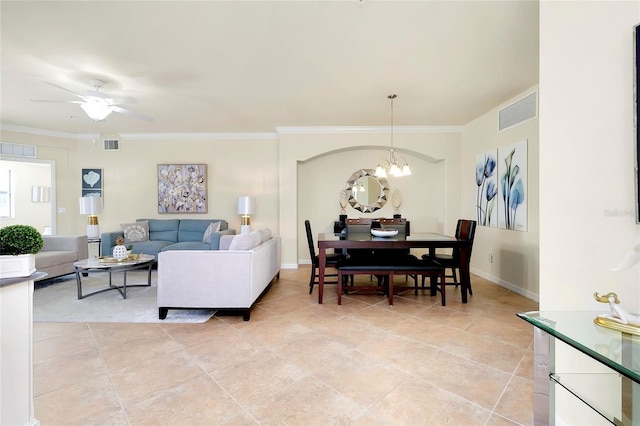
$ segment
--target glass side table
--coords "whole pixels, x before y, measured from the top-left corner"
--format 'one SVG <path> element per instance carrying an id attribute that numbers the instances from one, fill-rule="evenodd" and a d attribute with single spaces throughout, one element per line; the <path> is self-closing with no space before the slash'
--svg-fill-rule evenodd
<path id="1" fill-rule="evenodd" d="M 575 397 L 580 404 L 592 410 L 606 422 L 616 425 L 631 425 L 640 424 L 640 337 L 630 334 L 596 325 L 593 320 L 604 311 L 534 311 L 516 314 L 520 318 L 534 325 L 534 424 L 552 425 L 556 423 L 556 393 L 562 389 Z M 604 366 L 604 374 L 591 371 L 560 371 L 556 361 L 556 341 L 560 341 Z M 607 383 L 601 387 L 592 383 Z"/>

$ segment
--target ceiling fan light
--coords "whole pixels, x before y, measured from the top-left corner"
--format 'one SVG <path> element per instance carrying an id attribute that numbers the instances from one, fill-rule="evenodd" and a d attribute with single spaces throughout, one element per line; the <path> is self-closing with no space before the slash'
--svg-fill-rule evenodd
<path id="1" fill-rule="evenodd" d="M 84 102 L 80 104 L 81 107 L 89 117 L 95 121 L 101 121 L 110 115 L 112 111 L 109 106 L 102 102 Z"/>

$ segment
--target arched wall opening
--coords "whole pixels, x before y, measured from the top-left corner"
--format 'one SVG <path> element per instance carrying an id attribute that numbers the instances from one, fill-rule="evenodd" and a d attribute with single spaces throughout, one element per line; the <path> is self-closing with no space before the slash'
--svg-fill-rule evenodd
<path id="1" fill-rule="evenodd" d="M 339 195 L 351 174 L 359 168 L 374 168 L 381 159 L 389 157 L 388 132 L 357 131 L 353 130 L 333 133 L 281 133 L 279 137 L 279 168 L 280 208 L 279 229 L 282 240 L 282 267 L 296 267 L 302 261 L 309 261 L 309 256 L 304 228 L 304 219 L 310 219 L 314 234 L 333 231 L 333 222 L 337 220 L 340 213 Z M 413 175 L 401 178 L 390 178 L 391 193 L 398 188 L 404 200 L 399 213 L 411 220 L 413 230 L 439 232 L 450 228 L 460 213 L 460 172 L 461 128 L 436 129 L 430 128 L 420 128 L 397 133 L 394 146 L 398 156 L 406 157 L 413 171 Z M 373 217 L 391 217 L 394 213 L 393 205 L 372 213 Z M 360 212 L 346 210 L 348 216 L 358 217 Z"/>
<path id="2" fill-rule="evenodd" d="M 381 158 L 388 158 L 388 151 L 370 147 L 357 147 L 328 152 L 298 163 L 297 174 L 298 224 L 298 235 L 305 236 L 304 223 L 306 219 L 310 220 L 315 240 L 318 232 L 333 232 L 333 226 L 341 212 L 339 201 L 340 192 L 346 188 L 347 181 L 353 172 L 359 169 L 374 169 Z M 411 229 L 415 232 L 442 232 L 445 221 L 446 188 L 446 162 L 427 156 L 398 151 L 397 154 L 405 158 L 411 166 L 412 175 L 403 177 L 388 177 L 389 196 L 385 205 L 376 211 L 364 213 L 347 204 L 345 214 L 350 218 L 364 217 L 371 218 L 390 218 L 397 213 L 411 221 Z M 306 238 L 298 238 L 298 262 L 303 264 L 311 262 Z M 399 209 L 396 213 L 390 197 L 396 190 L 403 199 Z"/>

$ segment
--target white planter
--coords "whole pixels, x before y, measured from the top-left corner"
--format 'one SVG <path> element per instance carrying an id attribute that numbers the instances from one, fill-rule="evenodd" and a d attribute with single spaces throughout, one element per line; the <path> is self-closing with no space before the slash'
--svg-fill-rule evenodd
<path id="1" fill-rule="evenodd" d="M 0 255 L 0 279 L 22 277 L 28 277 L 36 271 L 35 264 L 35 254 L 25 254 L 23 255 Z"/>

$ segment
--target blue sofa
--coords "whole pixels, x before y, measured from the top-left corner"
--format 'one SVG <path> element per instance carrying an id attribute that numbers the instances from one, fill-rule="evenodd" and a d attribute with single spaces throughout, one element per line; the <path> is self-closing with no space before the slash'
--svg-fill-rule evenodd
<path id="1" fill-rule="evenodd" d="M 234 235 L 237 231 L 228 228 L 228 223 L 223 219 L 137 219 L 136 222 L 148 221 L 148 241 L 125 243 L 132 246 L 132 253 L 143 253 L 157 256 L 161 251 L 176 250 L 219 250 L 221 235 Z M 103 256 L 110 256 L 118 236 L 123 236 L 123 230 L 113 232 L 101 233 L 101 251 Z M 204 234 L 211 222 L 220 222 L 220 231 L 212 232 L 208 241 L 203 241 Z"/>

